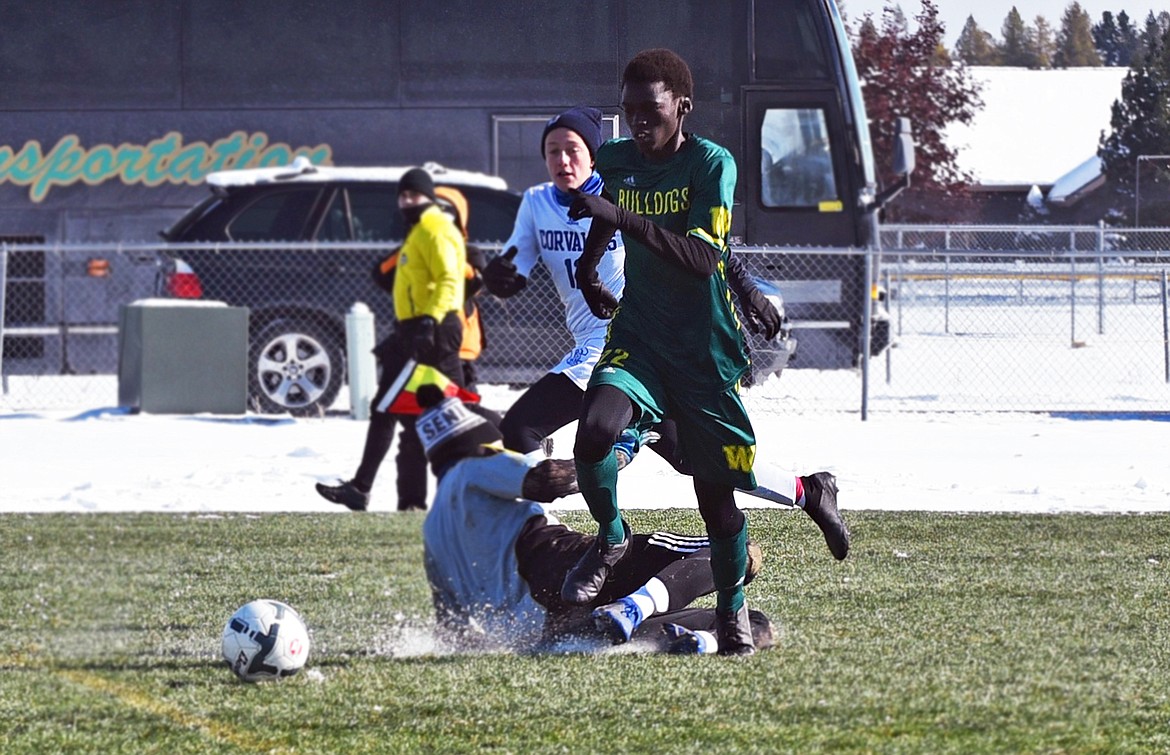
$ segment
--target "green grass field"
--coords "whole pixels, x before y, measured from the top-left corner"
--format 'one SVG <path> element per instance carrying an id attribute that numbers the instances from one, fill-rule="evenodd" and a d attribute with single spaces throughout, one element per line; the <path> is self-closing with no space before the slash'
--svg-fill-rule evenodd
<path id="1" fill-rule="evenodd" d="M 776 647 L 746 660 L 621 654 L 528 656 L 427 654 L 430 602 L 421 562 L 420 515 L 3 515 L 0 525 L 0 753 L 277 752 L 929 752 L 1170 752 L 1170 612 L 1166 599 L 1170 516 L 1030 516 L 849 512 L 855 550 L 843 564 L 831 560 L 814 525 L 797 511 L 751 511 L 751 535 L 765 549 L 765 570 L 748 590 L 751 604 L 768 612 L 782 632 Z M 298 608 L 311 628 L 314 644 L 307 671 L 285 682 L 250 685 L 236 681 L 218 657 L 221 628 L 235 607 L 258 596 L 282 599 Z M 695 511 L 631 511 L 632 527 L 701 531 Z M 568 522 L 585 526 L 584 514 L 574 511 Z"/>

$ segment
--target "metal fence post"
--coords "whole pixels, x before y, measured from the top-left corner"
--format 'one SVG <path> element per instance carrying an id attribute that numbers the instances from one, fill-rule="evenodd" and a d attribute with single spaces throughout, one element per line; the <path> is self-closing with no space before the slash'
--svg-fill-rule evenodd
<path id="1" fill-rule="evenodd" d="M 1075 348 L 1077 344 L 1076 339 L 1076 263 L 1075 258 L 1070 258 L 1070 346 Z"/>
<path id="2" fill-rule="evenodd" d="M 3 369 L 3 353 L 5 322 L 7 279 L 8 242 L 0 242 L 0 385 L 4 394 L 8 394 L 8 375 Z"/>
<path id="3" fill-rule="evenodd" d="M 944 255 L 944 333 L 950 334 L 950 290 L 951 286 L 950 263 L 949 248 Z"/>
<path id="4" fill-rule="evenodd" d="M 1168 294 L 1168 282 L 1167 271 L 1164 267 L 1162 271 L 1161 284 L 1161 291 L 1163 322 L 1163 341 L 1165 382 L 1170 383 L 1170 316 L 1168 316 L 1168 299 L 1170 299 L 1170 294 Z"/>
<path id="5" fill-rule="evenodd" d="M 866 421 L 868 412 L 868 383 L 871 345 L 872 311 L 873 307 L 872 294 L 874 283 L 875 256 L 881 253 L 880 225 L 876 208 L 870 213 L 871 242 L 864 251 L 864 278 L 862 296 L 862 328 L 860 365 L 861 371 L 861 384 L 860 413 L 862 421 Z"/>
<path id="6" fill-rule="evenodd" d="M 896 267 L 898 284 L 897 311 L 897 334 L 901 337 L 903 330 L 903 299 L 906 294 L 907 284 L 906 276 L 903 268 L 904 262 L 904 255 L 899 251 L 897 266 Z M 887 287 L 887 297 L 891 296 L 891 289 Z"/>
<path id="7" fill-rule="evenodd" d="M 56 292 L 53 298 L 56 309 L 56 326 L 60 336 L 61 348 L 60 370 L 61 374 L 69 375 L 74 374 L 71 364 L 71 341 L 69 333 L 69 323 L 66 314 L 65 277 L 65 252 L 60 241 L 56 241 L 53 245 L 51 252 L 55 258 L 54 268 L 57 274 L 56 287 Z M 50 252 L 46 248 L 46 258 Z M 46 270 L 46 282 L 49 277 Z"/>
<path id="8" fill-rule="evenodd" d="M 891 382 L 892 374 L 892 344 L 888 344 L 885 350 L 886 383 L 888 386 Z M 889 270 L 884 270 L 884 286 L 886 294 L 887 310 L 892 293 L 891 275 Z M 899 326 L 899 335 L 900 333 L 900 324 Z"/>
<path id="9" fill-rule="evenodd" d="M 1105 331 L 1105 283 L 1104 260 L 1105 247 L 1104 232 L 1104 221 L 1099 221 L 1097 232 L 1097 256 L 1098 278 L 1098 335 L 1103 335 Z"/>

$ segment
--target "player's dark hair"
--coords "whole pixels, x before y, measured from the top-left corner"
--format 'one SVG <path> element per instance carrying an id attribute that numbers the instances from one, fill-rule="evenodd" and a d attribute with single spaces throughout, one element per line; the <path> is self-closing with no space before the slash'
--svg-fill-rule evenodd
<path id="1" fill-rule="evenodd" d="M 632 83 L 652 84 L 659 81 L 663 82 L 666 89 L 679 97 L 693 97 L 693 79 L 688 65 L 681 57 L 671 50 L 662 48 L 641 51 L 631 59 L 625 68 L 622 77 L 621 84 Z"/>

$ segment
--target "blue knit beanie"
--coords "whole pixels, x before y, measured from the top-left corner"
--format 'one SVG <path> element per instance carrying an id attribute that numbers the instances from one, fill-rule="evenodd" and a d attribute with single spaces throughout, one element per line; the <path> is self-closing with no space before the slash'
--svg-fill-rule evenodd
<path id="1" fill-rule="evenodd" d="M 552 118 L 547 122 L 541 137 L 541 156 L 545 157 L 545 140 L 549 132 L 557 128 L 567 128 L 577 133 L 585 143 L 592 158 L 596 159 L 596 152 L 603 140 L 601 131 L 602 115 L 601 111 L 595 108 L 582 106 L 576 106 Z"/>

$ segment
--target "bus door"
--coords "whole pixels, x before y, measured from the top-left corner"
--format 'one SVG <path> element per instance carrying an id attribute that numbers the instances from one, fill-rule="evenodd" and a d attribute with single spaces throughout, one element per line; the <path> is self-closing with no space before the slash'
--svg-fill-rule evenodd
<path id="1" fill-rule="evenodd" d="M 754 273 L 779 285 L 799 345 L 793 367 L 822 369 L 854 366 L 860 353 L 859 338 L 863 308 L 868 292 L 861 249 L 865 249 L 869 235 L 862 194 L 868 189 L 857 146 L 836 90 L 755 85 L 743 89 L 746 158 L 740 172 L 743 182 L 744 243 L 748 246 L 780 246 L 786 249 L 748 260 Z M 824 247 L 824 252 L 800 253 L 797 247 Z"/>

